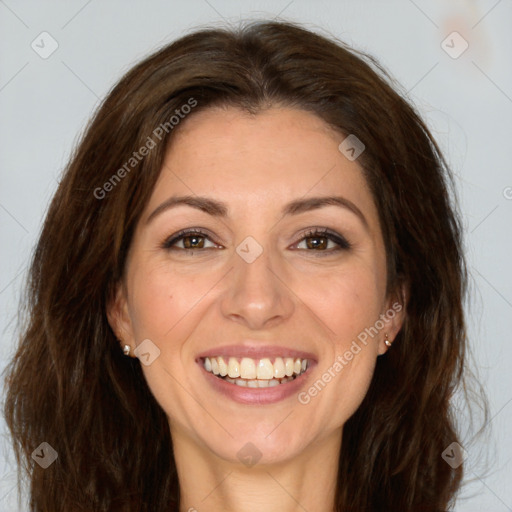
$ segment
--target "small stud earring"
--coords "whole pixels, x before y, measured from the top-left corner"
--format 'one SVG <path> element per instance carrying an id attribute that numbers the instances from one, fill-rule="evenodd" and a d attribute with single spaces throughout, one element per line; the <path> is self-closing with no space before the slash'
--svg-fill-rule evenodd
<path id="1" fill-rule="evenodd" d="M 388 334 L 386 332 L 385 336 L 385 340 L 384 341 L 386 345 L 386 346 L 391 347 L 392 343 L 388 338 Z"/>
<path id="2" fill-rule="evenodd" d="M 123 352 L 125 356 L 129 356 L 130 354 L 131 349 L 130 345 L 127 345 L 127 344 L 123 346 Z"/>

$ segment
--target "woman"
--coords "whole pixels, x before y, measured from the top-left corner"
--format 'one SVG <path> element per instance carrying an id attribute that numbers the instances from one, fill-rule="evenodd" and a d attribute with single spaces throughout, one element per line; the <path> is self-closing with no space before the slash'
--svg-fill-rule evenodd
<path id="1" fill-rule="evenodd" d="M 463 307 L 466 277 L 459 220 L 449 197 L 450 174 L 434 140 L 412 107 L 395 92 L 382 68 L 362 54 L 292 24 L 271 22 L 250 24 L 239 30 L 201 30 L 172 43 L 134 67 L 112 90 L 90 124 L 67 169 L 49 209 L 31 267 L 27 324 L 8 376 L 6 415 L 20 462 L 28 471 L 33 511 L 297 510 L 322 511 L 437 511 L 449 509 L 462 479 L 462 457 L 449 402 L 462 378 L 466 340 Z"/>

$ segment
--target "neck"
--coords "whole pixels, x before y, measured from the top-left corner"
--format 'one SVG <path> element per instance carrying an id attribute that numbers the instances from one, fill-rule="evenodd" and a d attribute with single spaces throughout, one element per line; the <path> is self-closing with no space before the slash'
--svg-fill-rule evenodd
<path id="1" fill-rule="evenodd" d="M 341 439 L 341 431 L 337 431 L 309 446 L 299 454 L 287 460 L 248 467 L 239 462 L 224 460 L 205 447 L 200 446 L 188 436 L 171 428 L 174 448 L 174 456 L 180 483 L 180 512 L 191 512 L 205 510 L 212 512 L 238 512 L 242 509 L 246 512 L 294 512 L 307 510 L 309 512 L 333 512 L 334 505 Z"/>

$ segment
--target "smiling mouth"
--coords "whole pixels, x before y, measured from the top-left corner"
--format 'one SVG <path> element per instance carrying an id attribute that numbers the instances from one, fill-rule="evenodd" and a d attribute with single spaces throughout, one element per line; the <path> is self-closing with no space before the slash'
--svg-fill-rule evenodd
<path id="1" fill-rule="evenodd" d="M 306 372 L 310 365 L 309 359 L 283 357 L 255 359 L 217 356 L 218 357 L 206 357 L 202 359 L 203 366 L 206 371 L 213 374 L 229 383 L 243 387 L 256 388 L 274 387 L 294 380 L 299 376 Z"/>

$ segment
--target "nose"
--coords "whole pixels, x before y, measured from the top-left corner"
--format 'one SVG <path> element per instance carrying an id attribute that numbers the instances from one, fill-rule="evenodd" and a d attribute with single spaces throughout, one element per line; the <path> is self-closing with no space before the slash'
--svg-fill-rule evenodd
<path id="1" fill-rule="evenodd" d="M 279 271 L 276 265 L 271 265 L 271 260 L 268 250 L 264 250 L 256 260 L 249 263 L 237 254 L 234 255 L 234 267 L 229 276 L 225 292 L 221 302 L 222 313 L 226 318 L 244 325 L 252 330 L 256 330 L 273 327 L 285 321 L 292 315 L 294 308 L 293 293 L 286 284 L 286 277 L 283 270 Z"/>

